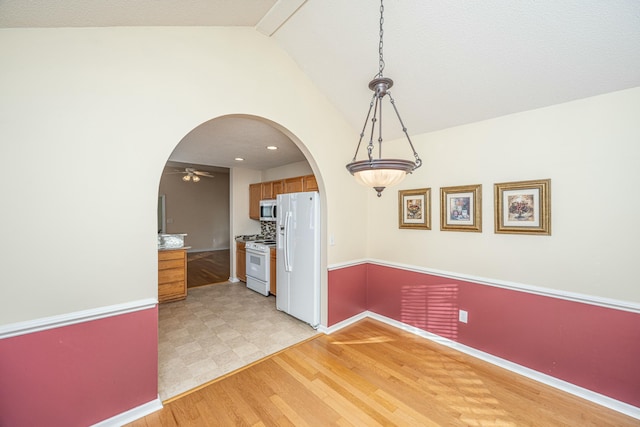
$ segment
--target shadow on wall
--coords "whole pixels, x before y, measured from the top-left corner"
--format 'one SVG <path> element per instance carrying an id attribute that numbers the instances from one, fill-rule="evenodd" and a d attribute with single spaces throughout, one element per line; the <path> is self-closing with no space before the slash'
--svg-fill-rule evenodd
<path id="1" fill-rule="evenodd" d="M 459 289 L 457 284 L 435 284 L 425 285 L 406 285 L 402 287 L 401 292 L 400 321 L 413 326 L 452 340 L 456 340 L 458 336 L 458 299 Z"/>

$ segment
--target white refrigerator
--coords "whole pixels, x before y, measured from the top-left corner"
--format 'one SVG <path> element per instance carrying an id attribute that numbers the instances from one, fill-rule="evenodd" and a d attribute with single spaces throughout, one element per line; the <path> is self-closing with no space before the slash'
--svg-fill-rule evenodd
<path id="1" fill-rule="evenodd" d="M 301 192 L 277 195 L 277 227 L 276 258 L 277 262 L 276 281 L 276 305 L 277 309 L 285 312 L 317 328 L 320 323 L 320 209 L 318 192 Z"/>

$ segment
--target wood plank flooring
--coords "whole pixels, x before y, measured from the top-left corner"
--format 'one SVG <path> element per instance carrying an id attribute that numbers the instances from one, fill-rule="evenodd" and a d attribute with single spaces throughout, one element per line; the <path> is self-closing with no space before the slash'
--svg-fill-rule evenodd
<path id="1" fill-rule="evenodd" d="M 214 251 L 187 253 L 187 287 L 189 288 L 228 281 L 230 274 L 230 251 L 228 249 Z"/>
<path id="2" fill-rule="evenodd" d="M 167 402 L 163 409 L 133 423 L 131 427 L 174 426 L 498 426 L 638 426 L 640 421 L 520 376 L 435 343 L 371 319 L 366 319 L 330 335 L 320 335 Z"/>

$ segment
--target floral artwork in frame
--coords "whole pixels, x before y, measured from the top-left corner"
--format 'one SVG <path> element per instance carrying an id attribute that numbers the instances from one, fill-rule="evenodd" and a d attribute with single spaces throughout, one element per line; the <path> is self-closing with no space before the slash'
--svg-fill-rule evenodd
<path id="1" fill-rule="evenodd" d="M 450 187 L 443 187 L 440 189 L 441 201 L 441 206 L 440 229 L 444 231 L 457 231 L 482 232 L 481 213 L 481 184 L 473 185 Z"/>
<path id="2" fill-rule="evenodd" d="M 431 230 L 431 204 L 430 202 L 431 188 L 421 188 L 423 189 L 403 190 L 398 190 L 399 214 L 399 228 L 412 229 L 418 229 Z"/>
<path id="3" fill-rule="evenodd" d="M 495 208 L 495 233 L 551 235 L 550 179 L 501 183 L 494 184 Z"/>

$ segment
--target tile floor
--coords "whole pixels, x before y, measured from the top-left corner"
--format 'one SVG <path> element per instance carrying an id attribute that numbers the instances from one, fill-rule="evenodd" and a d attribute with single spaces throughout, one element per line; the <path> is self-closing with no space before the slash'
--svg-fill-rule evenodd
<path id="1" fill-rule="evenodd" d="M 276 309 L 274 296 L 265 297 L 248 289 L 243 282 L 226 283 L 189 289 L 187 300 L 161 304 L 159 308 L 159 397 L 163 401 L 266 356 L 313 336 L 317 332 L 308 325 Z"/>

